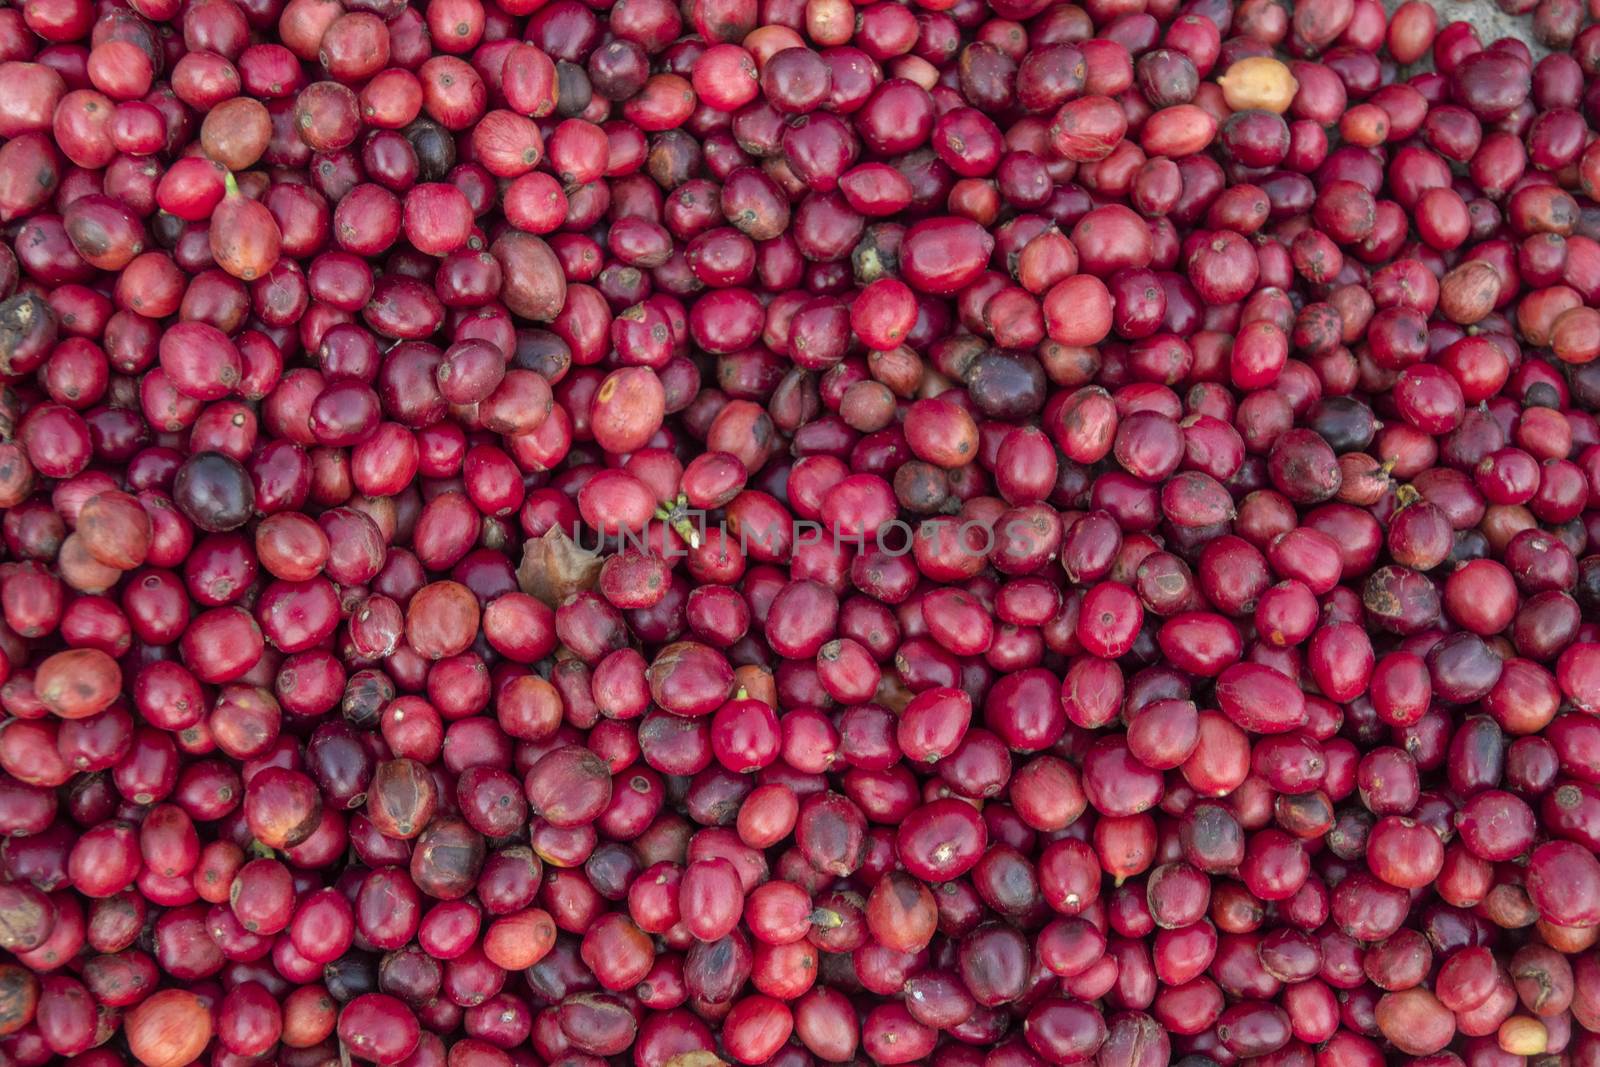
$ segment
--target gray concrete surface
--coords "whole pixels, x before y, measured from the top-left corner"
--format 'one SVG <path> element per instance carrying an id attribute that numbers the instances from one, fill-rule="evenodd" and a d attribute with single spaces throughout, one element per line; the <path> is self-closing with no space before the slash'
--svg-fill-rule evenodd
<path id="1" fill-rule="evenodd" d="M 1493 0 L 1427 0 L 1439 14 L 1441 26 L 1453 21 L 1469 21 L 1477 27 L 1480 38 L 1486 43 L 1508 35 L 1526 43 L 1537 59 L 1549 51 L 1535 40 L 1531 32 L 1531 15 L 1512 16 L 1503 13 Z M 1405 0 L 1383 0 L 1386 8 L 1391 12 Z"/>

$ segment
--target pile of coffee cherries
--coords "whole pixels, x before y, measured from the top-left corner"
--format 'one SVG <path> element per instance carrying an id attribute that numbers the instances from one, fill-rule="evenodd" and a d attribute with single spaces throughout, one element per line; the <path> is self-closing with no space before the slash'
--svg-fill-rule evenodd
<path id="1" fill-rule="evenodd" d="M 0 1054 L 3 1067 L 894 1067 L 1600 1067 L 1600 141 L 1600 0 L 1497 0 L 1526 38 L 1496 40 L 1412 0 L 662 0 L 25 0 L 0 8 Z"/>

